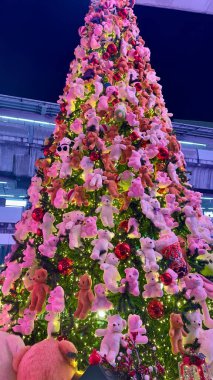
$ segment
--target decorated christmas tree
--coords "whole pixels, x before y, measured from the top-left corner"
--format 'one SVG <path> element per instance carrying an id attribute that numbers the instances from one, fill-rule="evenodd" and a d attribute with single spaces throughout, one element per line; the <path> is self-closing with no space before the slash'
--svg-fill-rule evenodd
<path id="1" fill-rule="evenodd" d="M 60 108 L 53 135 L 44 142 L 43 157 L 36 162 L 36 174 L 33 178 L 28 192 L 31 208 L 25 211 L 21 221 L 17 223 L 14 237 L 16 242 L 10 254 L 6 257 L 5 266 L 1 274 L 2 309 L 0 316 L 1 330 L 21 334 L 26 344 L 33 344 L 51 336 L 59 340 L 66 338 L 74 344 L 78 351 L 78 366 L 84 371 L 89 364 L 101 363 L 106 370 L 112 370 L 129 379 L 177 379 L 179 361 L 182 379 L 208 379 L 204 357 L 199 354 L 205 354 L 208 367 L 212 362 L 212 335 L 213 321 L 209 313 L 210 307 L 209 299 L 213 298 L 211 246 L 213 228 L 209 219 L 202 214 L 200 193 L 193 191 L 188 181 L 185 160 L 171 125 L 170 115 L 166 108 L 158 78 L 150 63 L 150 52 L 139 33 L 133 9 L 134 0 L 92 0 L 84 25 L 79 29 L 80 44 L 75 50 L 75 59 L 71 64 L 63 94 L 59 99 Z M 209 330 L 202 330 L 202 317 Z"/>

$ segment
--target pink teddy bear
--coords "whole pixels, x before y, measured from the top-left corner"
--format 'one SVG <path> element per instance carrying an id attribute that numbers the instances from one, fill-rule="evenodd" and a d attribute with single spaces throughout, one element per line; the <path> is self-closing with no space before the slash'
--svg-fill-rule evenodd
<path id="1" fill-rule="evenodd" d="M 7 268 L 1 273 L 1 276 L 5 278 L 4 282 L 2 286 L 2 292 L 4 296 L 10 295 L 9 294 L 10 290 L 14 282 L 20 277 L 22 270 L 21 264 L 20 264 L 16 261 L 12 261 L 14 262 L 10 262 L 7 264 Z"/>
<path id="2" fill-rule="evenodd" d="M 167 294 L 177 294 L 179 291 L 179 287 L 177 282 L 178 280 L 178 274 L 172 270 L 173 269 L 168 268 L 165 273 L 170 275 L 172 280 L 170 284 L 168 285 L 164 285 L 164 288 Z"/>
<path id="3" fill-rule="evenodd" d="M 62 287 L 60 286 L 58 286 L 50 292 L 50 295 L 48 299 L 48 305 L 46 306 L 46 310 L 49 311 L 56 313 L 60 313 L 63 312 L 65 306 L 64 295 L 64 291 Z"/>
<path id="4" fill-rule="evenodd" d="M 113 305 L 107 298 L 106 295 L 107 289 L 105 284 L 98 284 L 94 286 L 95 297 L 91 311 L 94 312 L 96 312 L 100 310 L 108 310 L 112 309 Z"/>
<path id="5" fill-rule="evenodd" d="M 213 283 L 209 280 L 208 280 L 203 276 L 199 274 L 195 273 L 189 273 L 188 275 L 184 277 L 185 286 L 186 290 L 186 294 L 185 294 L 187 299 L 194 297 L 195 302 L 199 303 L 205 301 L 207 297 L 211 299 L 213 299 Z"/>
<path id="6" fill-rule="evenodd" d="M 51 237 L 42 244 L 38 248 L 41 255 L 51 258 L 53 258 L 55 254 L 57 249 L 57 245 L 59 241 L 59 238 L 53 235 Z"/>
<path id="7" fill-rule="evenodd" d="M 128 193 L 128 197 L 139 198 L 143 197 L 144 193 L 144 189 L 141 182 L 141 178 L 140 177 L 136 177 L 138 178 L 133 179 L 130 187 Z"/>
<path id="8" fill-rule="evenodd" d="M 111 232 L 107 230 L 98 230 L 98 239 L 93 240 L 91 243 L 94 247 L 91 255 L 90 258 L 94 260 L 99 260 L 100 262 L 104 262 L 107 256 L 109 250 L 112 250 L 114 247 L 110 242 L 114 236 L 114 233 Z"/>
<path id="9" fill-rule="evenodd" d="M 135 314 L 134 315 L 130 314 L 128 318 L 128 335 L 132 342 L 133 342 L 136 344 L 146 344 L 148 343 L 148 339 L 146 335 L 146 328 L 142 326 L 143 323 L 139 315 Z"/>
<path id="10" fill-rule="evenodd" d="M 23 263 L 21 265 L 22 268 L 27 268 L 32 267 L 36 257 L 36 251 L 34 245 L 34 239 L 30 239 L 28 243 L 27 242 L 27 247 L 24 249 L 23 254 Z"/>
<path id="11" fill-rule="evenodd" d="M 97 221 L 97 217 L 95 216 L 93 217 L 86 217 L 82 226 L 81 233 L 81 237 L 84 238 L 92 238 L 96 237 L 98 232 L 96 223 Z"/>
<path id="12" fill-rule="evenodd" d="M 210 248 L 208 244 L 206 243 L 204 239 L 195 236 L 189 235 L 188 234 L 187 240 L 189 251 L 191 255 L 193 255 L 197 253 L 199 255 L 203 255 L 207 253 L 207 252 Z"/>
<path id="13" fill-rule="evenodd" d="M 123 136 L 116 136 L 113 141 L 112 145 L 109 147 L 110 153 L 110 159 L 113 161 L 119 161 L 120 158 L 123 150 L 126 150 L 126 145 L 122 144 L 122 142 Z"/>
<path id="14" fill-rule="evenodd" d="M 101 197 L 101 206 L 98 207 L 95 211 L 96 213 L 100 213 L 101 220 L 104 227 L 109 227 L 113 228 L 114 227 L 113 214 L 119 214 L 119 210 L 115 207 L 112 204 L 112 200 L 110 196 L 105 195 Z"/>
<path id="15" fill-rule="evenodd" d="M 127 285 L 127 291 L 131 294 L 135 296 L 139 296 L 140 293 L 139 288 L 139 283 L 138 281 L 139 277 L 139 273 L 137 269 L 135 268 L 126 268 L 125 270 L 126 278 L 121 280 L 121 282 L 123 285 L 120 290 L 121 293 L 124 293 Z"/>
<path id="16" fill-rule="evenodd" d="M 150 272 L 145 274 L 147 284 L 144 285 L 144 290 L 142 294 L 143 298 L 155 298 L 159 297 L 159 298 L 163 296 L 163 291 L 161 287 L 161 285 L 158 281 L 159 276 L 157 272 Z"/>
<path id="17" fill-rule="evenodd" d="M 128 231 L 128 237 L 131 238 L 139 238 L 141 237 L 141 233 L 140 235 L 138 228 L 139 230 L 139 225 L 138 221 L 134 218 L 130 218 L 128 221 L 128 228 L 127 233 Z"/>
<path id="18" fill-rule="evenodd" d="M 80 211 L 73 211 L 69 213 L 69 221 L 65 226 L 65 230 L 67 230 L 69 234 L 69 248 L 72 249 L 79 248 L 82 246 L 81 237 L 82 227 L 85 217 L 84 213 Z"/>
<path id="19" fill-rule="evenodd" d="M 54 226 L 55 219 L 54 215 L 49 212 L 44 213 L 43 222 L 41 225 L 42 232 L 43 234 L 43 238 L 44 242 L 48 240 L 52 235 L 55 231 L 56 233 L 56 228 Z"/>
<path id="20" fill-rule="evenodd" d="M 146 238 L 142 238 L 140 239 L 141 249 L 137 251 L 138 257 L 139 255 L 142 259 L 144 263 L 143 268 L 145 272 L 156 271 L 160 268 L 159 267 L 157 263 L 157 259 L 162 259 L 162 255 L 158 252 L 155 249 L 155 241 L 148 237 Z"/>
<path id="21" fill-rule="evenodd" d="M 19 318 L 18 321 L 18 325 L 17 325 L 13 327 L 13 331 L 17 333 L 21 333 L 23 335 L 31 335 L 31 334 L 34 329 L 34 324 L 36 317 L 36 312 L 32 311 L 29 310 L 31 309 L 25 309 L 24 312 L 23 318 Z"/>
<path id="22" fill-rule="evenodd" d="M 137 171 L 141 168 L 142 164 L 141 161 L 143 158 L 146 162 L 147 158 L 144 150 L 141 149 L 137 151 L 135 150 L 133 150 L 128 162 L 128 167 L 132 168 Z"/>
<path id="23" fill-rule="evenodd" d="M 180 206 L 179 208 L 179 204 L 180 203 L 176 202 L 176 198 L 175 194 L 167 194 L 165 198 L 166 202 L 166 208 L 167 208 L 172 212 L 170 213 L 176 212 L 180 212 L 181 210 Z"/>
<path id="24" fill-rule="evenodd" d="M 103 187 L 103 181 L 107 179 L 107 177 L 103 175 L 103 170 L 101 169 L 96 169 L 92 172 L 88 172 L 85 177 L 85 181 L 84 186 L 87 190 L 91 191 L 93 190 L 97 190 Z"/>
<path id="25" fill-rule="evenodd" d="M 119 315 L 108 316 L 108 325 L 106 329 L 100 329 L 96 330 L 96 336 L 100 337 L 104 337 L 103 338 L 100 349 L 100 355 L 107 360 L 109 364 L 114 365 L 115 363 L 116 358 L 118 355 L 120 350 L 120 346 L 126 347 L 126 343 L 124 337 L 122 333 L 123 330 L 126 326 L 126 321 L 122 319 Z"/>
<path id="26" fill-rule="evenodd" d="M 105 111 L 107 111 L 109 107 L 109 101 L 108 97 L 103 95 L 103 96 L 100 97 L 97 109 L 98 112 Z"/>
<path id="27" fill-rule="evenodd" d="M 39 204 L 41 197 L 40 191 L 42 190 L 42 178 L 35 176 L 31 178 L 31 184 L 28 190 L 29 200 L 32 204 L 34 207 Z"/>
<path id="28" fill-rule="evenodd" d="M 9 313 L 12 307 L 12 305 L 10 304 L 4 304 L 1 309 L 0 316 L 0 331 L 5 331 L 5 332 L 9 330 L 10 328 L 11 321 L 11 317 Z"/>
<path id="29" fill-rule="evenodd" d="M 83 132 L 83 123 L 81 119 L 79 118 L 77 118 L 70 126 L 70 130 L 75 133 L 79 135 L 79 134 Z"/>
<path id="30" fill-rule="evenodd" d="M 68 206 L 67 192 L 63 189 L 61 188 L 57 191 L 54 201 L 54 207 L 56 207 L 58 209 L 66 209 Z"/>
<path id="31" fill-rule="evenodd" d="M 104 263 L 101 264 L 100 269 L 104 271 L 103 277 L 105 285 L 106 285 L 107 289 L 113 293 L 117 293 L 121 290 L 120 289 L 118 285 L 118 281 L 120 281 L 121 277 L 117 268 L 117 267 L 119 264 L 119 260 L 115 255 L 114 253 L 111 253 L 107 255 L 107 256 Z"/>

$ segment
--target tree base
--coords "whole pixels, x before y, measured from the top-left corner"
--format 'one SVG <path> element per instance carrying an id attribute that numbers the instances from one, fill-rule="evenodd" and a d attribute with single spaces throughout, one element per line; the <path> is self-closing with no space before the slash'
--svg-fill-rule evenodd
<path id="1" fill-rule="evenodd" d="M 81 380 L 121 380 L 125 380 L 125 377 L 122 375 L 116 375 L 109 370 L 100 365 L 92 365 L 94 366 L 89 366 L 83 375 L 80 379 Z"/>

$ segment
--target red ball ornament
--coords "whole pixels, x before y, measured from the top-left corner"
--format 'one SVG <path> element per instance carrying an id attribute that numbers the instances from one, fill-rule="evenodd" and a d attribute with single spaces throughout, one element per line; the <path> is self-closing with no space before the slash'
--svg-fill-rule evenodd
<path id="1" fill-rule="evenodd" d="M 107 48 L 107 52 L 111 55 L 115 55 L 118 51 L 117 47 L 114 43 L 110 43 L 112 44 L 109 44 Z"/>
<path id="2" fill-rule="evenodd" d="M 107 52 L 105 52 L 102 56 L 103 59 L 107 61 L 110 57 L 110 54 Z"/>
<path id="3" fill-rule="evenodd" d="M 100 158 L 100 156 L 98 152 L 92 152 L 90 155 L 90 160 L 94 162 L 99 160 Z"/>
<path id="4" fill-rule="evenodd" d="M 74 264 L 73 260 L 72 260 L 68 258 L 64 258 L 58 262 L 58 266 L 57 266 L 59 273 L 65 276 L 66 276 L 72 273 L 73 268 L 73 264 Z"/>
<path id="5" fill-rule="evenodd" d="M 165 369 L 158 361 L 156 364 L 156 368 L 159 374 L 163 374 L 161 375 L 165 374 Z"/>
<path id="6" fill-rule="evenodd" d="M 168 273 L 162 273 L 164 274 L 160 275 L 160 281 L 166 286 L 167 286 L 171 285 L 172 281 L 173 281 L 172 276 Z"/>
<path id="7" fill-rule="evenodd" d="M 45 147 L 43 150 L 43 153 L 46 158 L 50 153 L 50 152 L 49 148 Z"/>
<path id="8" fill-rule="evenodd" d="M 113 79 L 116 81 L 120 81 L 121 79 L 121 75 L 118 73 L 117 73 L 113 75 Z"/>
<path id="9" fill-rule="evenodd" d="M 118 227 L 119 230 L 124 230 L 127 234 L 128 230 L 128 220 L 125 220 L 121 222 L 120 223 Z"/>
<path id="10" fill-rule="evenodd" d="M 99 353 L 94 349 L 90 355 L 89 358 L 89 364 L 92 365 L 98 365 L 101 361 L 101 357 Z"/>
<path id="11" fill-rule="evenodd" d="M 137 92 L 141 91 L 142 89 L 142 85 L 138 82 L 139 83 L 135 83 L 135 87 Z"/>
<path id="12" fill-rule="evenodd" d="M 134 141 L 132 142 L 139 140 L 140 138 L 140 137 L 136 132 L 132 132 L 130 135 L 131 141 Z"/>
<path id="13" fill-rule="evenodd" d="M 120 260 L 124 260 L 128 258 L 130 254 L 131 250 L 130 246 L 128 245 L 130 244 L 124 243 L 119 243 L 115 248 L 115 254 Z"/>
<path id="14" fill-rule="evenodd" d="M 122 19 L 126 19 L 128 15 L 128 13 L 127 9 L 123 8 L 124 9 L 121 9 L 117 12 L 118 16 L 122 18 Z"/>
<path id="15" fill-rule="evenodd" d="M 43 219 L 44 214 L 44 210 L 41 208 L 35 208 L 32 213 L 32 217 L 34 221 L 35 220 L 37 222 L 41 222 Z"/>
<path id="16" fill-rule="evenodd" d="M 160 149 L 159 147 L 159 152 L 157 156 L 158 159 L 161 160 L 167 160 L 169 157 L 169 152 L 167 148 L 165 148 L 161 147 Z"/>
<path id="17" fill-rule="evenodd" d="M 147 310 L 147 311 L 149 315 L 152 319 L 161 319 L 164 315 L 164 306 L 162 302 L 158 300 L 152 300 L 148 303 Z"/>
<path id="18" fill-rule="evenodd" d="M 43 234 L 42 230 L 39 228 L 38 228 L 36 233 L 37 235 L 37 236 L 41 237 Z"/>

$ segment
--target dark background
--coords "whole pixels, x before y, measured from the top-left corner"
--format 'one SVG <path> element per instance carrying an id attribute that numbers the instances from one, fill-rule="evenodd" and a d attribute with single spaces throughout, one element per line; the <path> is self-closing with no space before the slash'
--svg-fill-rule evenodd
<path id="1" fill-rule="evenodd" d="M 84 16 L 88 10 L 89 0 L 0 0 L 0 53 L 0 93 L 10 95 L 48 101 L 56 102 L 63 89 L 70 61 L 73 57 L 73 52 L 79 41 L 77 28 L 84 23 Z M 212 103 L 213 77 L 212 73 L 213 67 L 213 16 L 148 7 L 136 6 L 135 10 L 138 20 L 141 33 L 152 53 L 152 65 L 162 79 L 163 91 L 169 111 L 174 113 L 175 118 L 194 120 L 213 121 L 213 108 Z"/>

